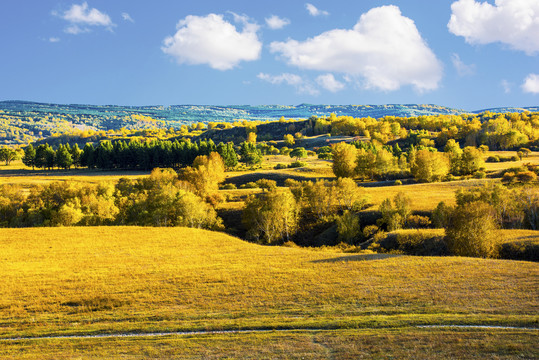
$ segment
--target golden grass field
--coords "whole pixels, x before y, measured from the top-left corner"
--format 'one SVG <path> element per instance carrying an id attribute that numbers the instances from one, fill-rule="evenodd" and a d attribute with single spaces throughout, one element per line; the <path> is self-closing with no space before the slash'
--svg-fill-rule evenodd
<path id="1" fill-rule="evenodd" d="M 539 320 L 539 266 L 533 262 L 446 257 L 419 257 L 376 254 L 346 254 L 327 248 L 321 250 L 258 246 L 221 233 L 181 228 L 100 227 L 0 229 L 0 339 L 35 336 L 191 330 L 250 329 L 290 329 L 282 332 L 149 337 L 140 338 L 0 340 L 0 359 L 143 358 L 213 359 L 230 358 L 271 359 L 310 358 L 314 359 L 401 358 L 443 359 L 448 358 L 539 358 L 538 330 L 493 329 L 427 329 L 414 327 L 425 324 L 485 324 L 537 328 Z M 412 210 L 429 212 L 441 201 L 454 205 L 456 190 L 500 180 L 472 180 L 364 188 L 372 206 L 366 210 L 376 210 L 382 201 L 403 192 L 412 198 Z M 29 186 L 67 180 L 93 183 L 146 176 L 150 172 L 78 170 L 30 171 L 18 161 L 9 166 L 0 166 L 0 182 Z M 262 169 L 231 172 L 226 176 L 263 177 L 269 173 L 278 178 L 334 178 L 330 162 L 307 157 L 308 168 L 272 170 L 276 164 L 294 162 L 289 156 L 268 157 Z M 244 197 L 261 189 L 222 190 L 230 202 L 221 203 L 221 208 L 242 210 Z M 498 230 L 502 242 L 539 241 L 538 232 L 526 230 Z M 539 155 L 534 153 L 520 162 L 486 163 L 487 172 L 530 163 L 539 163 Z M 502 152 L 497 155 L 510 156 L 514 152 Z"/>
<path id="2" fill-rule="evenodd" d="M 386 358 L 388 353 L 410 358 L 426 352 L 439 359 L 452 352 L 461 359 L 470 348 L 485 354 L 531 357 L 538 355 L 537 330 L 472 330 L 420 329 L 412 326 L 427 324 L 481 324 L 538 327 L 538 303 L 539 265 L 529 262 L 449 257 L 386 256 L 374 254 L 345 254 L 329 250 L 316 251 L 296 248 L 258 246 L 220 233 L 183 228 L 98 227 L 55 228 L 2 229 L 0 233 L 0 338 L 72 334 L 234 329 L 297 329 L 292 333 L 234 334 L 134 339 L 104 339 L 3 341 L 0 346 L 0 358 L 73 358 L 96 358 L 135 355 L 156 358 L 190 358 L 299 358 L 313 354 L 324 359 L 332 350 L 342 358 L 356 358 L 360 355 Z"/>

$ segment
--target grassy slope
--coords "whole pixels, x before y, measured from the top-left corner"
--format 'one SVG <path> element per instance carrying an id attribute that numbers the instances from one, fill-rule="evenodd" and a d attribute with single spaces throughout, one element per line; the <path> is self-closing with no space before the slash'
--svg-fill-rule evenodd
<path id="1" fill-rule="evenodd" d="M 18 359 L 100 358 L 130 356 L 146 358 L 263 358 L 282 359 L 307 357 L 323 359 L 332 356 L 339 359 L 366 357 L 428 358 L 517 357 L 530 358 L 537 354 L 536 331 L 514 330 L 455 330 L 410 328 L 418 324 L 499 324 L 537 327 L 537 284 L 539 269 L 536 263 L 462 258 L 385 257 L 254 245 L 219 233 L 182 228 L 98 227 L 94 228 L 59 228 L 3 229 L 0 235 L 0 294 L 0 337 L 133 331 L 142 332 L 196 329 L 258 328 L 295 328 L 304 330 L 282 333 L 214 335 L 133 339 L 97 339 L 9 341 L 0 345 L 0 357 Z M 323 328 L 328 330 L 312 331 L 307 328 Z"/>
<path id="2" fill-rule="evenodd" d="M 218 233 L 180 228 L 101 227 L 97 228 L 60 228 L 4 229 L 0 235 L 2 251 L 0 262 L 0 294 L 1 337 L 58 333 L 78 333 L 112 331 L 142 331 L 190 329 L 309 327 L 372 327 L 430 323 L 489 323 L 531 325 L 537 324 L 537 284 L 539 269 L 536 263 L 462 258 L 396 257 L 374 260 L 368 255 L 355 255 L 287 248 L 258 246 Z"/>

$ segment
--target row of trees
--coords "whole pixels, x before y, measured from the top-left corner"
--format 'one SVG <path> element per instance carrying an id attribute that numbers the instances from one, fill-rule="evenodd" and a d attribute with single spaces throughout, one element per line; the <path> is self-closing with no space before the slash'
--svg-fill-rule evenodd
<path id="1" fill-rule="evenodd" d="M 143 141 L 134 140 L 127 143 L 120 141 L 112 142 L 107 140 L 101 142 L 96 146 L 88 142 L 81 151 L 78 145 L 60 144 L 56 150 L 47 144 L 41 144 L 35 148 L 30 144 L 24 150 L 23 163 L 30 167 L 46 168 L 51 169 L 55 167 L 68 169 L 72 166 L 105 169 L 150 169 L 161 167 L 179 168 L 192 164 L 196 157 L 202 155 L 208 155 L 213 152 L 217 152 L 224 161 L 225 167 L 232 168 L 237 165 L 239 157 L 232 143 L 220 143 L 216 146 L 211 140 L 207 141 L 191 142 L 187 140 L 163 141 L 159 140 Z M 249 150 L 245 151 L 241 147 L 242 161 L 251 162 Z"/>
<path id="2" fill-rule="evenodd" d="M 342 143 L 334 144 L 331 149 L 333 161 L 333 172 L 338 177 L 358 177 L 364 179 L 383 179 L 389 177 L 404 177 L 410 172 L 418 181 L 438 181 L 444 179 L 448 174 L 457 175 L 468 175 L 473 174 L 484 167 L 483 151 L 474 147 L 466 147 L 462 150 L 458 143 L 453 140 L 449 140 L 445 148 L 445 152 L 438 152 L 435 148 L 422 146 L 418 147 L 411 146 L 407 153 L 403 152 L 397 144 L 393 146 L 381 145 L 376 142 L 355 142 L 351 144 Z"/>

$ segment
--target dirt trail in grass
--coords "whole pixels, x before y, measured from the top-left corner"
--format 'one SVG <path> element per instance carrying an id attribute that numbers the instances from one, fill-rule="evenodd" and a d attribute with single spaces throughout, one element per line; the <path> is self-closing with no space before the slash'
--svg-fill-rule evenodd
<path id="1" fill-rule="evenodd" d="M 192 331 L 153 332 L 147 333 L 129 333 L 91 334 L 69 335 L 58 335 L 46 336 L 26 337 L 4 338 L 0 338 L 0 341 L 13 341 L 36 340 L 78 339 L 123 338 L 161 337 L 168 336 L 187 336 L 206 335 L 229 334 L 258 333 L 283 332 L 310 331 L 327 331 L 327 328 L 295 328 L 293 329 L 252 329 L 236 330 Z M 414 328 L 438 328 L 461 329 L 490 330 L 510 330 L 539 331 L 539 328 L 519 327 L 487 325 L 419 325 Z"/>

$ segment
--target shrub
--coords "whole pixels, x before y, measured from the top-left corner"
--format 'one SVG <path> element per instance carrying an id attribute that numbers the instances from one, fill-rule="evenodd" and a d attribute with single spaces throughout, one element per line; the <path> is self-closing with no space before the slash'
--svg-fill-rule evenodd
<path id="1" fill-rule="evenodd" d="M 473 177 L 477 179 L 481 179 L 486 178 L 486 173 L 483 171 L 479 170 L 475 172 L 474 171 Z"/>
<path id="2" fill-rule="evenodd" d="M 258 188 L 258 185 L 254 182 L 248 182 L 248 183 L 240 185 L 240 188 L 243 189 L 251 189 Z"/>
<path id="3" fill-rule="evenodd" d="M 524 171 L 526 172 L 521 172 L 516 175 L 516 176 L 518 180 L 519 181 L 523 183 L 529 183 L 534 181 L 537 179 L 537 175 L 534 172 L 530 171 Z"/>
<path id="4" fill-rule="evenodd" d="M 450 254 L 443 237 L 443 233 L 439 230 L 398 230 L 386 234 L 377 238 L 371 247 L 379 252 L 386 252 L 422 256 L 441 256 Z"/>
<path id="5" fill-rule="evenodd" d="M 275 180 L 265 179 L 260 179 L 256 181 L 257 186 L 262 189 L 264 190 L 268 190 L 268 191 L 277 187 L 277 184 Z"/>
<path id="6" fill-rule="evenodd" d="M 230 184 L 225 184 L 223 187 L 223 189 L 228 190 L 238 189 L 236 188 L 238 187 L 234 184 L 232 183 L 228 183 Z"/>
<path id="7" fill-rule="evenodd" d="M 402 181 L 400 180 L 395 180 L 394 185 L 402 185 Z"/>
<path id="8" fill-rule="evenodd" d="M 532 261 L 539 262 L 539 244 L 535 243 L 532 241 L 521 241 L 517 242 L 504 243 L 500 246 L 499 253 L 499 257 L 503 259 L 519 260 Z"/>
<path id="9" fill-rule="evenodd" d="M 486 162 L 493 163 L 501 162 L 500 161 L 500 157 L 496 155 L 492 156 L 489 156 L 486 160 Z"/>
<path id="10" fill-rule="evenodd" d="M 513 172 L 507 172 L 503 174 L 501 182 L 502 181 L 504 183 L 510 183 L 514 181 L 515 179 L 515 173 Z"/>
<path id="11" fill-rule="evenodd" d="M 318 156 L 319 159 L 329 160 L 333 159 L 333 155 L 330 153 L 319 153 Z"/>
<path id="12" fill-rule="evenodd" d="M 421 228 L 428 228 L 431 223 L 430 219 L 426 216 L 414 215 L 410 215 L 407 219 L 407 227 L 410 228 L 414 229 Z"/>
<path id="13" fill-rule="evenodd" d="M 375 225 L 367 225 L 369 226 L 365 226 L 363 230 L 363 235 L 365 238 L 369 238 L 373 236 L 379 231 L 379 227 Z"/>
<path id="14" fill-rule="evenodd" d="M 307 166 L 307 164 L 306 162 L 296 161 L 288 165 L 289 168 L 296 168 L 303 167 Z"/>
<path id="15" fill-rule="evenodd" d="M 274 169 L 278 169 L 276 170 L 282 169 L 286 169 L 288 166 L 286 164 L 278 163 L 279 164 L 275 165 Z"/>

